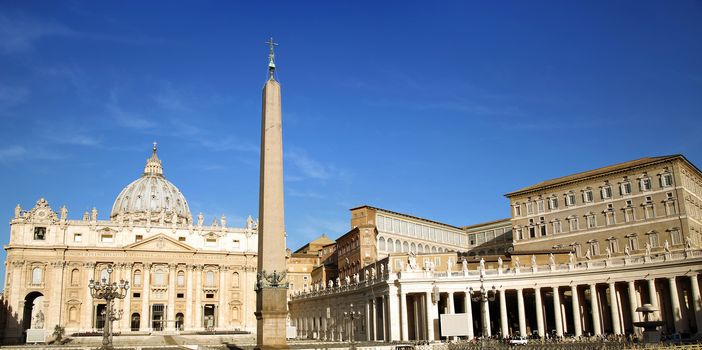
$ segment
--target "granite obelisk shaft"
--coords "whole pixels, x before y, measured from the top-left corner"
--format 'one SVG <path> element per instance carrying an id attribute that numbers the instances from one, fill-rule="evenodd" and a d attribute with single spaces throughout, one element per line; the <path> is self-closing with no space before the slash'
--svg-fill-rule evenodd
<path id="1" fill-rule="evenodd" d="M 283 176 L 282 123 L 280 84 L 271 75 L 263 90 L 261 149 L 258 242 L 258 277 L 256 310 L 257 324 L 257 349 L 287 348 L 286 335 L 287 303 L 287 278 L 283 277 L 286 270 L 286 242 L 284 220 Z"/>

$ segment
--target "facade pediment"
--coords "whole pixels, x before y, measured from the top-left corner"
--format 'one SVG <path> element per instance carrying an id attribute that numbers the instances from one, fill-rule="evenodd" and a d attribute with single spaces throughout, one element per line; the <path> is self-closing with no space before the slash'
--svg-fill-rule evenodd
<path id="1" fill-rule="evenodd" d="M 142 241 L 133 243 L 124 247 L 125 250 L 159 251 L 178 252 L 196 252 L 196 249 L 182 242 L 173 239 L 163 234 L 158 234 L 158 235 L 148 238 Z"/>

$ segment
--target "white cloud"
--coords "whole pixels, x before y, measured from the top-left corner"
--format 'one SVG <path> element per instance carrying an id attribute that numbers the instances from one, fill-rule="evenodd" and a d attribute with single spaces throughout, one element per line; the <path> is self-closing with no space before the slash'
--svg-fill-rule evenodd
<path id="1" fill-rule="evenodd" d="M 324 180 L 330 178 L 331 174 L 333 171 L 333 167 L 329 165 L 326 165 L 309 157 L 304 151 L 298 150 L 292 150 L 285 153 L 286 160 L 290 161 L 295 167 L 298 170 L 304 175 L 309 178 Z"/>

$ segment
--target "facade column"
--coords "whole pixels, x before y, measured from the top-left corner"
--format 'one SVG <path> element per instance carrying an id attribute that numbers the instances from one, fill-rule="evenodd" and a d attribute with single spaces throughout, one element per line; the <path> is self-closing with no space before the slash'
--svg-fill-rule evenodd
<path id="1" fill-rule="evenodd" d="M 177 265 L 172 263 L 168 265 L 169 269 L 168 286 L 168 291 L 167 295 L 168 297 L 167 304 L 166 321 L 166 325 L 165 329 L 168 331 L 175 331 L 175 305 L 176 273 Z"/>
<path id="2" fill-rule="evenodd" d="M 49 322 L 45 322 L 45 325 L 59 325 L 63 324 L 60 316 L 61 314 L 61 309 L 65 306 L 61 299 L 62 293 L 61 293 L 64 286 L 64 269 L 66 265 L 66 261 L 57 261 L 50 264 L 53 268 L 52 274 L 53 280 L 51 283 L 54 287 L 49 302 L 49 306 L 46 310 L 46 318 Z"/>
<path id="3" fill-rule="evenodd" d="M 190 330 L 194 328 L 193 321 L 192 309 L 193 297 L 193 265 L 188 264 L 186 267 L 186 300 L 184 320 L 187 324 L 183 326 L 185 330 Z"/>
<path id="4" fill-rule="evenodd" d="M 572 303 L 572 308 L 574 331 L 574 335 L 579 338 L 582 334 L 581 312 L 579 300 L 578 287 L 577 285 L 571 285 Z"/>
<path id="5" fill-rule="evenodd" d="M 376 299 L 374 296 L 373 299 L 370 301 L 371 305 L 372 320 L 371 324 L 372 336 L 372 340 L 374 341 L 378 341 L 378 336 L 377 332 L 378 328 L 377 321 L 377 312 Z"/>
<path id="6" fill-rule="evenodd" d="M 425 292 L 426 318 L 427 340 L 431 341 L 435 341 L 434 326 L 434 320 L 436 311 L 436 307 L 434 307 L 431 296 L 432 292 Z"/>
<path id="7" fill-rule="evenodd" d="M 600 309 L 599 304 L 596 284 L 591 284 L 590 287 L 591 305 L 592 313 L 593 335 L 601 335 L 602 333 L 600 318 Z"/>
<path id="8" fill-rule="evenodd" d="M 372 336 L 371 329 L 372 329 L 371 322 L 371 312 L 370 301 L 366 300 L 365 304 L 366 328 L 366 338 L 367 342 L 372 340 Z M 331 339 L 328 334 L 327 339 L 332 340 L 334 340 L 332 336 Z"/>
<path id="9" fill-rule="evenodd" d="M 535 287 L 535 295 L 536 313 L 537 327 L 538 331 L 538 335 L 543 338 L 545 335 L 544 327 L 543 312 L 543 308 L 540 287 Z"/>
<path id="10" fill-rule="evenodd" d="M 500 321 L 502 337 L 506 337 L 509 336 L 509 332 L 507 316 L 507 311 L 506 298 L 505 293 L 507 292 L 503 289 L 499 289 L 500 307 Z"/>
<path id="11" fill-rule="evenodd" d="M 519 330 L 519 335 L 523 337 L 527 336 L 526 332 L 525 311 L 523 289 L 519 288 L 517 291 L 518 310 Z"/>
<path id="12" fill-rule="evenodd" d="M 389 340 L 388 334 L 389 326 L 389 325 L 387 321 L 387 300 L 388 302 L 386 295 L 382 294 L 384 295 L 381 295 L 381 310 L 382 329 L 383 341 L 388 342 Z M 350 337 L 350 332 L 349 335 Z"/>
<path id="13" fill-rule="evenodd" d="M 702 334 L 702 298 L 700 294 L 700 291 L 698 279 L 698 274 L 696 273 L 691 276 L 690 277 L 692 298 L 693 310 L 695 317 L 696 324 L 697 330 L 697 335 Z"/>
<path id="14" fill-rule="evenodd" d="M 618 301 L 617 299 L 616 286 L 614 282 L 609 282 L 609 289 L 610 309 L 613 331 L 615 335 L 622 334 L 620 322 Z"/>
<path id="15" fill-rule="evenodd" d="M 473 323 L 472 310 L 471 299 L 470 295 L 468 291 L 466 291 L 464 296 L 465 312 L 467 314 L 468 330 L 468 337 L 470 341 L 474 336 Z"/>
<path id="16" fill-rule="evenodd" d="M 388 336 L 386 337 L 387 341 L 401 341 L 400 329 L 401 331 L 401 323 L 405 323 L 407 322 L 402 322 L 399 307 L 399 294 L 397 288 L 393 286 L 389 286 L 389 295 L 385 298 L 386 300 L 386 308 L 387 312 L 385 316 L 386 320 L 385 321 L 388 325 Z"/>
<path id="17" fill-rule="evenodd" d="M 226 266 L 220 266 L 219 271 L 219 285 L 218 292 L 219 300 L 218 304 L 217 329 L 224 330 L 228 324 L 227 317 L 227 311 L 228 307 L 226 304 L 226 294 L 227 296 L 226 280 L 227 272 L 228 270 Z M 321 331 L 320 334 L 321 337 Z"/>
<path id="18" fill-rule="evenodd" d="M 640 333 L 639 327 L 634 326 L 633 323 L 639 321 L 639 316 L 637 311 L 635 310 L 639 307 L 638 302 L 635 285 L 635 281 L 631 280 L 633 281 L 628 281 L 628 293 L 630 309 L 631 316 L 632 328 L 635 333 Z"/>
<path id="19" fill-rule="evenodd" d="M 675 277 L 668 277 L 669 284 L 671 303 L 672 317 L 673 315 L 675 330 L 677 332 L 683 332 L 686 327 L 684 326 L 683 319 L 681 313 L 681 308 L 679 299 L 677 290 L 678 291 Z"/>
<path id="20" fill-rule="evenodd" d="M 563 323 L 561 311 L 561 306 L 559 289 L 558 285 L 552 288 L 553 292 L 553 300 L 554 314 L 556 329 L 556 334 L 559 338 L 563 336 Z"/>
<path id="21" fill-rule="evenodd" d="M 195 313 L 194 317 L 195 321 L 194 329 L 199 330 L 203 330 L 203 322 L 202 318 L 203 314 L 202 305 L 202 290 L 203 288 L 202 273 L 204 266 L 202 265 L 195 265 L 195 306 L 193 312 Z"/>
<path id="22" fill-rule="evenodd" d="M 400 314 L 401 336 L 401 341 L 409 341 L 408 327 L 409 319 L 406 300 L 407 298 L 407 293 L 401 292 L 400 295 Z"/>
<path id="23" fill-rule="evenodd" d="M 124 313 L 122 317 L 122 331 L 131 331 L 131 303 L 132 293 L 131 289 L 126 293 L 125 299 L 124 297 L 123 302 L 123 307 Z M 123 265 L 124 271 L 123 279 L 127 282 L 129 282 L 131 288 L 132 285 L 132 271 L 133 263 L 126 263 Z"/>
<path id="24" fill-rule="evenodd" d="M 81 322 L 81 326 L 85 331 L 94 329 L 93 318 L 93 298 L 90 292 L 87 288 L 89 281 L 94 279 L 96 263 L 86 263 L 85 265 L 87 272 L 85 285 L 86 295 L 85 302 L 83 310 L 83 316 Z"/>
<path id="25" fill-rule="evenodd" d="M 151 264 L 146 262 L 143 266 L 142 297 L 142 306 L 140 331 L 148 331 L 151 329 L 150 318 L 150 299 L 149 295 L 150 289 L 150 274 Z"/>

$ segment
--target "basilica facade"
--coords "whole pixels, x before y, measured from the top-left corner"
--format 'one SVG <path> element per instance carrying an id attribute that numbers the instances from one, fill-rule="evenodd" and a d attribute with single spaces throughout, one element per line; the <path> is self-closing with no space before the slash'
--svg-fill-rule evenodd
<path id="1" fill-rule="evenodd" d="M 48 336 L 56 325 L 64 326 L 67 334 L 98 331 L 104 327 L 105 301 L 92 298 L 88 286 L 91 280 L 128 281 L 130 286 L 125 298 L 116 300 L 115 310 L 123 310 L 122 318 L 114 323 L 113 329 L 120 333 L 194 331 L 204 330 L 256 332 L 256 320 L 254 314 L 258 231 L 256 221 L 249 216 L 245 227 L 229 227 L 224 216 L 206 224 L 201 213 L 193 219 L 186 199 L 176 186 L 167 180 L 155 146 L 140 177 L 125 187 L 116 199 L 109 217 L 101 218 L 96 208 L 77 219 L 70 219 L 65 206 L 56 210 L 42 197 L 30 210 L 17 206 L 10 224 L 10 240 L 5 247 L 7 254 L 4 293 L 3 335 L 5 343 L 21 342 L 27 329 L 45 329 Z"/>

